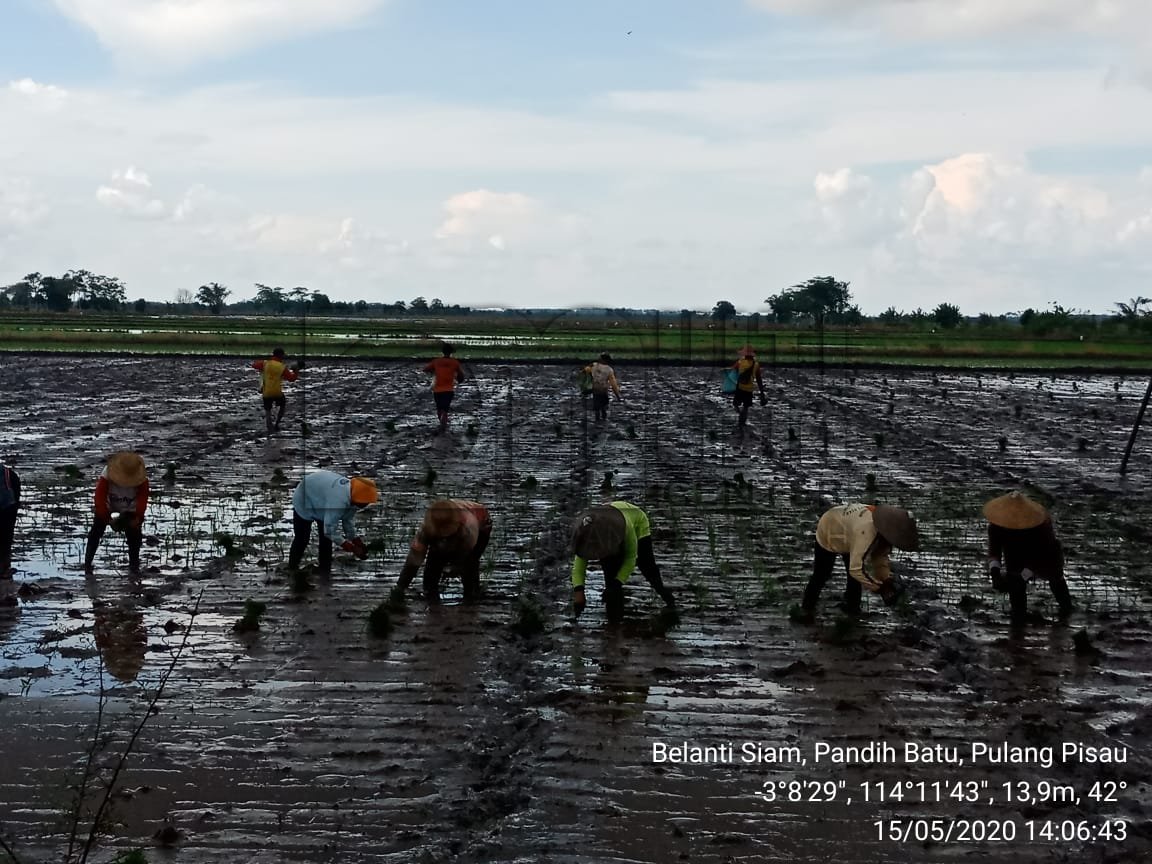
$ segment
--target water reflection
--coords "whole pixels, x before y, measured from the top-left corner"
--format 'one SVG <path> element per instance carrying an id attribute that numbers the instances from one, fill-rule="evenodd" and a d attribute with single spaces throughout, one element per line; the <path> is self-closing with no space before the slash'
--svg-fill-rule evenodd
<path id="1" fill-rule="evenodd" d="M 93 604 L 95 643 L 100 653 L 105 669 L 120 682 L 128 684 L 136 680 L 144 664 L 148 641 L 142 610 L 134 594 L 132 582 L 119 586 L 99 586 L 96 579 L 87 579 L 86 587 Z"/>

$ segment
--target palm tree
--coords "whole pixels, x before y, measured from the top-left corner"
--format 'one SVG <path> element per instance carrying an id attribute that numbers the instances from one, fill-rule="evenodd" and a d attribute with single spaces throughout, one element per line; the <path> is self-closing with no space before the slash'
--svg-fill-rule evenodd
<path id="1" fill-rule="evenodd" d="M 1150 313 L 1140 308 L 1152 301 L 1152 299 L 1141 296 L 1130 298 L 1130 303 L 1118 302 L 1114 304 L 1119 309 L 1119 317 L 1126 319 L 1134 319 Z"/>

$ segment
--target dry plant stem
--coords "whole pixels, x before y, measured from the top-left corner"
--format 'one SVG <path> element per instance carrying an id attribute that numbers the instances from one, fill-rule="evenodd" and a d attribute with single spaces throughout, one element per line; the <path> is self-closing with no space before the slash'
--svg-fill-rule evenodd
<path id="1" fill-rule="evenodd" d="M 77 864 L 86 864 L 89 855 L 96 838 L 103 813 L 107 807 L 119 776 L 134 748 L 136 742 L 153 712 L 185 648 L 196 618 L 204 591 L 202 588 L 193 606 L 188 624 L 184 631 L 182 639 L 178 648 L 164 672 L 153 696 L 140 720 L 133 731 L 117 762 L 112 776 L 106 786 L 104 794 L 93 818 L 91 828 Z"/>
<path id="2" fill-rule="evenodd" d="M 71 821 L 71 829 L 65 862 L 71 862 L 77 839 L 78 831 L 89 783 L 92 778 L 92 765 L 96 755 L 100 748 L 99 744 L 105 707 L 107 700 L 104 678 L 105 667 L 103 653 L 98 646 L 97 653 L 99 661 L 98 677 L 99 683 L 99 694 L 97 711 L 91 743 L 88 749 L 87 758 L 76 795 Z"/>

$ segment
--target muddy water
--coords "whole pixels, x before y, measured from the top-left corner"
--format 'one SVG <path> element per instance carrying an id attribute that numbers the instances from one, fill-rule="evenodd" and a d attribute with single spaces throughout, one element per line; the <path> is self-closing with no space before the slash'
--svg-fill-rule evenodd
<path id="1" fill-rule="evenodd" d="M 292 389 L 286 432 L 266 439 L 250 372 L 234 361 L 107 360 L 94 370 L 71 359 L 3 357 L 0 369 L 11 395 L 0 408 L 0 450 L 23 474 L 28 502 L 8 604 L 0 608 L 0 822 L 24 860 L 58 860 L 66 842 L 68 789 L 89 749 L 107 770 L 168 670 L 172 675 L 122 774 L 102 850 L 149 844 L 166 818 L 181 831 L 173 861 L 754 862 L 1149 861 L 1149 603 L 1146 559 L 1152 441 L 1141 439 L 1126 480 L 1116 471 L 1143 382 L 1100 378 L 790 371 L 770 376 L 770 408 L 753 408 L 751 428 L 740 438 L 712 370 L 621 368 L 625 397 L 604 426 L 590 423 L 562 368 L 481 368 L 459 395 L 453 433 L 436 438 L 426 379 L 407 365 L 320 364 Z M 825 503 L 861 499 L 901 502 L 920 516 L 926 551 L 897 561 L 912 585 L 912 603 L 897 612 L 872 603 L 856 627 L 836 616 L 839 580 L 828 585 L 817 627 L 788 623 L 810 565 L 812 523 Z M 681 625 L 663 636 L 650 590 L 637 576 L 625 625 L 606 629 L 596 594 L 579 627 L 567 621 L 565 518 L 583 506 L 614 495 L 642 503 L 652 516 L 658 557 L 683 609 Z M 472 496 L 491 504 L 497 529 L 484 569 L 485 597 L 475 608 L 459 605 L 454 587 L 440 608 L 413 598 L 387 641 L 367 636 L 365 616 L 390 588 L 423 505 L 434 495 Z M 1005 602 L 983 584 L 979 502 L 1023 483 L 1050 502 L 1069 551 L 1069 581 L 1081 611 L 1060 625 L 1042 585 L 1030 597 L 1037 618 L 1020 634 L 1007 628 Z M 360 517 L 377 551 L 364 564 L 338 558 L 333 573 L 296 586 L 281 571 L 290 538 L 289 493 L 304 466 L 377 475 L 385 505 Z M 142 575 L 129 577 L 121 539 L 107 536 L 90 579 L 77 570 L 101 456 L 124 445 L 146 455 L 153 486 Z M 879 764 L 814 762 L 815 745 L 968 748 L 973 741 L 1044 747 L 1069 743 L 1126 748 L 1126 764 L 939 764 L 900 757 Z M 653 764 L 653 743 L 735 744 L 731 762 Z M 509 629 L 513 597 L 535 595 L 547 613 L 544 633 L 525 638 Z M 258 633 L 232 631 L 249 597 L 268 604 Z M 1128 839 L 1077 839 L 1122 817 Z M 936 820 L 977 839 L 916 837 Z M 102 686 L 108 739 L 90 747 Z M 795 746 L 808 764 L 783 760 Z M 891 837 L 914 819 L 908 840 Z M 760 759 L 741 762 L 745 742 Z"/>

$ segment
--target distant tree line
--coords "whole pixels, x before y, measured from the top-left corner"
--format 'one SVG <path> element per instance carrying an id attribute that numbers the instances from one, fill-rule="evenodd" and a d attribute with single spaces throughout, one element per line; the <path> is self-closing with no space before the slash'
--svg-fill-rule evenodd
<path id="1" fill-rule="evenodd" d="M 197 311 L 207 311 L 213 315 L 234 314 L 286 315 L 307 314 L 364 317 L 382 317 L 406 315 L 468 315 L 474 311 L 469 307 L 445 303 L 438 298 L 427 299 L 421 296 L 406 302 L 372 303 L 365 301 L 333 301 L 324 293 L 300 286 L 288 289 L 256 282 L 253 298 L 228 303 L 232 290 L 217 282 L 206 283 L 194 291 L 187 288 L 177 290 L 174 303 L 158 303 L 141 298 L 129 304 L 124 283 L 119 278 L 97 275 L 85 270 L 72 270 L 59 277 L 31 273 L 13 284 L 0 288 L 0 308 L 61 312 L 73 310 L 104 312 L 126 311 L 191 313 Z"/>
<path id="2" fill-rule="evenodd" d="M 408 301 L 380 302 L 332 300 L 322 292 L 300 286 L 289 288 L 256 282 L 253 297 L 228 303 L 233 291 L 217 281 L 176 291 L 175 303 L 157 303 L 141 298 L 128 304 L 125 285 L 119 278 L 95 274 L 86 270 L 70 270 L 57 277 L 34 272 L 0 290 L 0 307 L 19 310 L 117 312 L 130 308 L 139 313 L 165 313 L 188 314 L 204 310 L 211 314 L 312 315 L 361 317 L 456 316 L 475 314 L 475 309 L 420 296 Z M 1035 336 L 1084 333 L 1103 327 L 1141 334 L 1152 334 L 1152 298 L 1138 296 L 1114 304 L 1116 312 L 1108 319 L 1052 303 L 1046 310 L 1027 308 L 1014 315 L 981 314 L 966 318 L 958 306 L 944 301 L 928 312 L 918 308 L 909 312 L 890 307 L 875 317 L 865 316 L 853 301 L 849 283 L 830 276 L 816 276 L 764 299 L 769 311 L 742 317 L 731 300 L 718 300 L 708 314 L 686 309 L 677 314 L 681 322 L 705 316 L 724 327 L 741 320 L 800 327 L 867 327 L 955 330 L 1018 327 Z M 659 314 L 671 322 L 677 313 L 607 307 L 579 310 L 578 317 L 653 318 Z M 507 309 L 503 315 L 520 316 L 559 310 Z"/>

